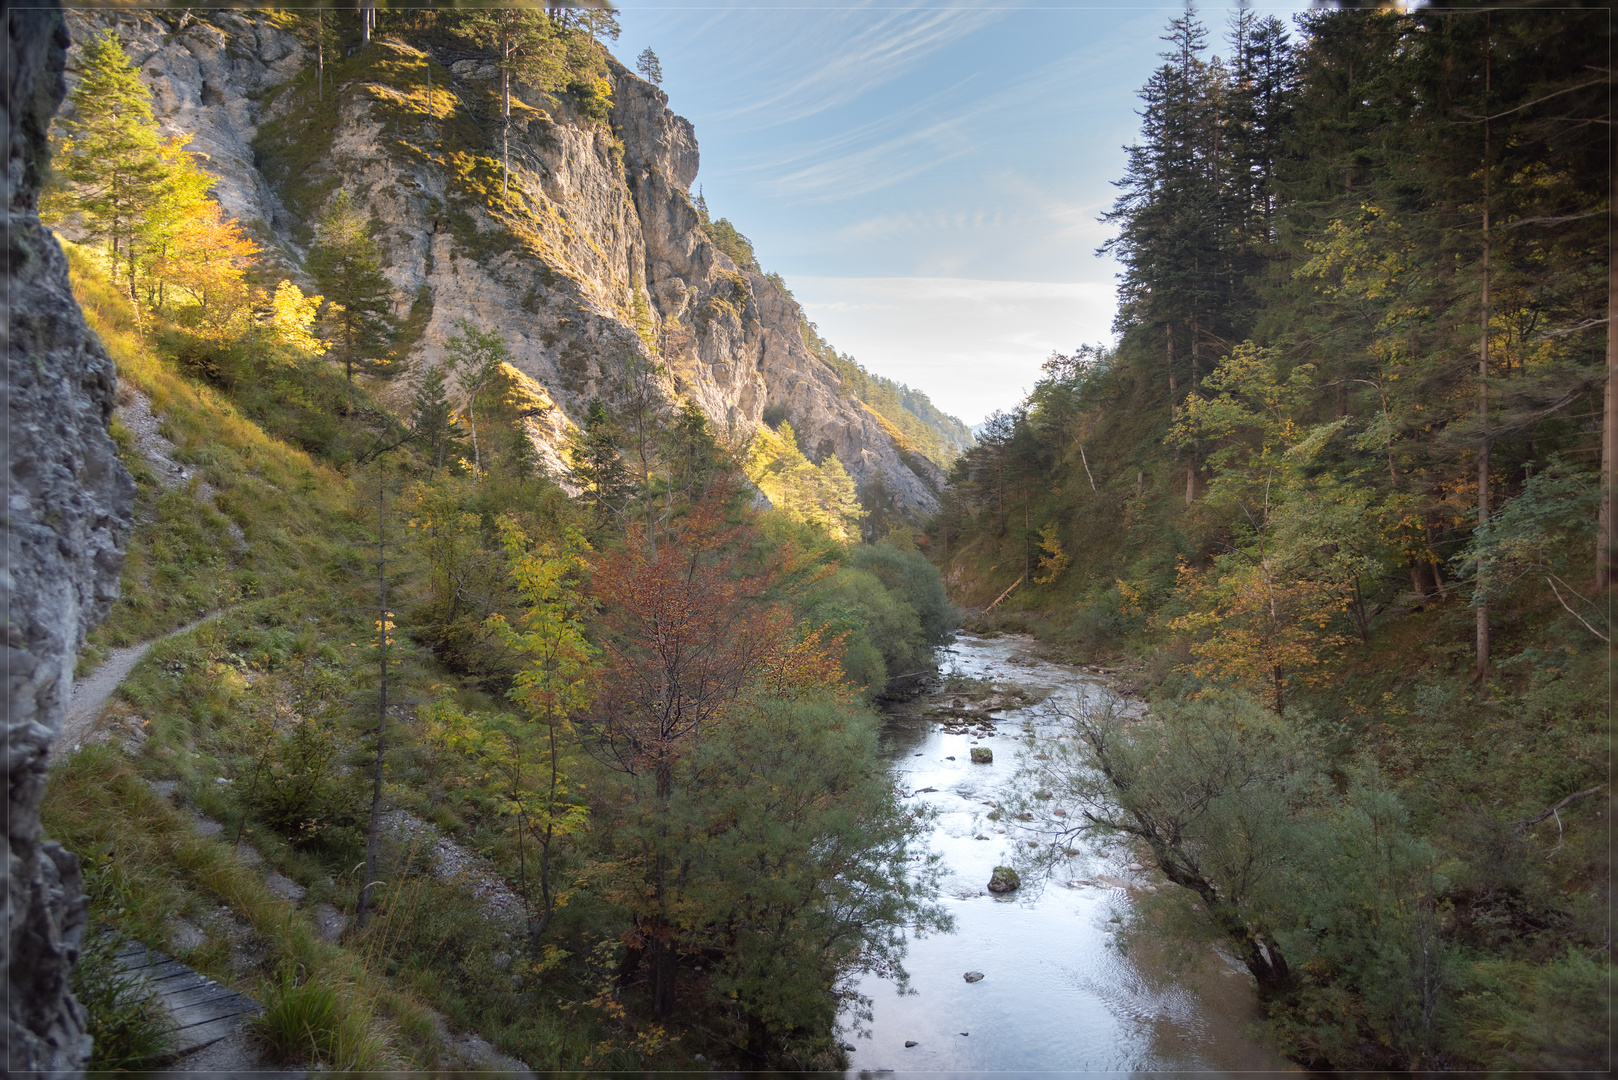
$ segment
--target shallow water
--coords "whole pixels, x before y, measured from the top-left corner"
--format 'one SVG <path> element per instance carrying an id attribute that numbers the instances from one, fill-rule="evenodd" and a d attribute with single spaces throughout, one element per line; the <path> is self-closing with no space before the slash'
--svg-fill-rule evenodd
<path id="1" fill-rule="evenodd" d="M 1120 844 L 1088 841 L 1045 882 L 1027 881 L 1014 893 L 997 897 L 985 888 L 995 865 L 1012 862 L 1014 838 L 985 816 L 1010 783 L 1027 745 L 1029 728 L 1049 736 L 1064 730 L 1040 705 L 996 711 L 993 737 L 946 733 L 936 721 L 895 713 L 884 730 L 895 780 L 906 794 L 938 810 L 929 845 L 945 860 L 942 901 L 955 920 L 954 932 L 912 941 L 905 963 L 914 993 L 899 997 L 892 983 L 868 976 L 858 989 L 874 1001 L 869 1035 L 849 1038 L 852 1076 L 879 1071 L 947 1073 L 1036 1072 L 1290 1071 L 1291 1067 L 1246 1039 L 1243 1030 L 1259 1018 L 1246 971 L 1211 954 L 1199 969 L 1177 973 L 1134 952 L 1127 957 L 1115 947 L 1113 933 L 1131 901 L 1132 890 L 1150 884 L 1151 876 L 1126 869 L 1136 857 Z M 991 678 L 997 687 L 1020 687 L 1070 707 L 1104 692 L 1100 681 L 1074 668 L 1035 658 L 1028 637 L 985 639 L 963 634 L 939 657 L 944 671 Z M 994 763 L 976 766 L 969 761 L 972 745 L 991 747 Z M 983 972 L 982 981 L 966 983 L 967 971 Z"/>

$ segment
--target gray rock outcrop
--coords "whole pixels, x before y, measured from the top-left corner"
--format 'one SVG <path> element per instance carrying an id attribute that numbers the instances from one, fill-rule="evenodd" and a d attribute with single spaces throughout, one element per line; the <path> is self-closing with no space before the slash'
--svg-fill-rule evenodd
<path id="1" fill-rule="evenodd" d="M 805 346 L 802 312 L 777 279 L 737 265 L 708 238 L 689 193 L 700 163 L 695 130 L 669 109 L 665 93 L 613 62 L 611 124 L 579 115 L 570 97 L 514 87 L 509 196 L 501 197 L 500 130 L 487 108 L 498 77 L 491 58 L 448 38 L 383 37 L 342 64 L 328 57 L 323 98 L 312 93 L 312 57 L 291 32 L 251 11 L 217 12 L 187 21 L 150 12 L 122 11 L 70 16 L 75 41 L 106 26 L 115 30 L 153 92 L 155 112 L 165 133 L 189 135 L 219 182 L 215 195 L 296 278 L 313 222 L 331 193 L 342 186 L 372 215 L 399 316 L 413 319 L 406 375 L 391 387 L 398 406 L 443 353 L 462 318 L 502 332 L 537 404 L 526 424 L 541 459 L 556 473 L 563 469 L 562 447 L 594 397 L 613 403 L 632 371 L 660 354 L 668 366 L 656 389 L 666 401 L 682 396 L 700 405 L 717 431 L 739 442 L 756 430 L 767 407 L 779 408 L 815 461 L 835 453 L 857 484 L 879 478 L 906 505 L 931 513 L 945 476 L 843 388 L 840 375 Z M 429 58 L 434 82 L 433 116 L 425 110 Z"/>
<path id="2" fill-rule="evenodd" d="M 37 207 L 48 125 L 64 94 L 63 67 L 68 40 L 59 9 L 10 9 L 5 94 L 7 291 L 5 413 L 7 496 L 3 513 L 7 564 L 0 580 L 7 602 L 7 865 L 6 934 L 0 964 L 7 986 L 7 1072 L 45 1071 L 72 1074 L 82 1069 L 90 1049 L 83 1008 L 72 998 L 69 976 L 85 928 L 86 906 L 76 857 L 42 837 L 39 816 L 50 746 L 65 714 L 77 654 L 87 631 L 104 616 L 116 593 L 131 517 L 134 483 L 118 460 L 107 427 L 114 401 L 115 367 L 87 326 L 70 290 L 65 256 L 38 220 Z"/>

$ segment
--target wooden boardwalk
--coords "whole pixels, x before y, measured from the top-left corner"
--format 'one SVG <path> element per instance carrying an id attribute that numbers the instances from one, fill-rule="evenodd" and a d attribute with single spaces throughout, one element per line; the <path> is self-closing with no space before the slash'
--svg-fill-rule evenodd
<path id="1" fill-rule="evenodd" d="M 182 1056 L 234 1034 L 263 1009 L 258 1002 L 203 976 L 182 963 L 130 940 L 115 954 L 118 970 L 144 979 L 174 1020 L 177 1032 L 174 1056 Z"/>

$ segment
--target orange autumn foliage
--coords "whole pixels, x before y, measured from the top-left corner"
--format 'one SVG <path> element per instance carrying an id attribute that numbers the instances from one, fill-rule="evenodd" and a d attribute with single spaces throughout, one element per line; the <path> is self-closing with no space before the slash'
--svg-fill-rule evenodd
<path id="1" fill-rule="evenodd" d="M 703 732 L 725 722 L 733 706 L 751 694 L 792 696 L 819 691 L 844 692 L 841 667 L 842 638 L 804 630 L 789 609 L 773 597 L 777 588 L 795 569 L 791 554 L 772 549 L 761 554 L 751 521 L 727 521 L 723 492 L 707 496 L 650 542 L 642 526 L 632 527 L 625 545 L 596 561 L 592 588 L 600 606 L 607 674 L 594 711 L 595 733 L 617 767 L 635 775 L 648 768 L 664 769 L 693 746 Z"/>

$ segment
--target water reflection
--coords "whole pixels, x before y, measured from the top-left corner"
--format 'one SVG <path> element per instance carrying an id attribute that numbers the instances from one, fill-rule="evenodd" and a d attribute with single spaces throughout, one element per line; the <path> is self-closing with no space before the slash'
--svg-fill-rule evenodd
<path id="1" fill-rule="evenodd" d="M 1242 1031 L 1258 1017 L 1246 971 L 1213 957 L 1197 970 L 1178 973 L 1150 948 L 1120 952 L 1114 934 L 1130 903 L 1130 888 L 1146 881 L 1126 868 L 1133 857 L 1124 848 L 1084 841 L 1047 881 L 1026 881 L 1018 891 L 998 897 L 986 889 L 995 866 L 1012 863 L 1019 835 L 994 813 L 1033 731 L 1052 736 L 1060 731 L 1038 706 L 1011 702 L 993 712 L 993 729 L 927 719 L 918 708 L 892 714 L 884 734 L 895 777 L 906 794 L 938 811 L 930 843 L 947 864 L 942 883 L 944 903 L 957 922 L 954 933 L 913 941 L 906 963 L 914 993 L 899 997 L 890 983 L 868 977 L 859 989 L 874 1001 L 869 1037 L 848 1038 L 853 1076 L 889 1070 L 902 1073 L 1248 1071 L 1289 1070 L 1290 1066 L 1253 1044 Z M 943 659 L 944 670 L 992 680 L 997 692 L 1015 689 L 1069 708 L 1102 693 L 1100 682 L 1073 668 L 1036 659 L 1027 638 L 985 639 L 962 634 Z M 969 753 L 975 745 L 993 750 L 993 764 L 972 764 Z M 967 983 L 967 971 L 983 972 L 983 980 Z"/>

